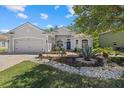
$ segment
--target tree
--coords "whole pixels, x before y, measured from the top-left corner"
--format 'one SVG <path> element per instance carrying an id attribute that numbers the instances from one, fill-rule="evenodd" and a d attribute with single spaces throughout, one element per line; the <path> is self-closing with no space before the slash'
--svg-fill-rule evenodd
<path id="1" fill-rule="evenodd" d="M 116 6 L 75 6 L 73 7 L 76 15 L 77 15 L 76 19 L 74 21 L 76 26 L 81 32 L 89 34 L 93 36 L 95 42 L 94 42 L 95 47 L 96 47 L 100 46 L 98 44 L 98 39 L 99 33 L 111 30 L 112 31 L 124 31 L 124 6 L 119 6 L 120 5 Z"/>
<path id="2" fill-rule="evenodd" d="M 58 28 L 57 24 L 56 26 L 45 29 L 43 29 L 47 32 L 51 32 L 54 31 L 58 29 Z"/>
<path id="3" fill-rule="evenodd" d="M 57 24 L 56 26 L 55 24 L 54 29 L 57 30 L 58 28 Z"/>

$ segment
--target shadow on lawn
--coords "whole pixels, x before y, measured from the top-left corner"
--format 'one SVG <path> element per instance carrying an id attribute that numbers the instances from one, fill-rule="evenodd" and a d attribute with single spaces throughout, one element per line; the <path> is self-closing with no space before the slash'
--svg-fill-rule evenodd
<path id="1" fill-rule="evenodd" d="M 59 70 L 51 68 L 51 67 L 44 65 L 39 65 L 35 67 L 32 70 L 21 75 L 16 76 L 15 79 L 12 80 L 8 82 L 5 83 L 10 85 L 6 86 L 7 87 L 23 88 L 27 87 L 32 88 L 30 87 L 34 88 L 38 88 L 43 87 L 41 88 L 47 87 L 45 88 L 61 87 L 117 87 L 117 86 L 116 85 L 112 85 L 113 83 L 114 82 L 101 80 L 95 79 L 91 79 L 84 77 L 78 76 L 80 75 L 71 74 L 64 72 L 59 71 Z M 123 85 L 120 85 L 121 84 L 119 81 L 119 87 L 122 87 L 124 85 L 122 82 Z M 115 81 L 114 84 L 116 83 Z"/>
<path id="2" fill-rule="evenodd" d="M 39 88 L 40 87 L 77 87 L 79 85 L 79 81 L 81 81 L 81 77 L 80 79 L 79 77 L 75 75 L 73 76 L 65 72 L 62 72 L 56 69 L 54 69 L 48 66 L 44 65 L 39 65 L 35 67 L 31 70 L 32 71 L 26 72 L 24 74 L 16 76 L 17 77 L 13 77 L 16 78 L 8 82 L 5 83 L 8 84 L 6 83 L 10 84 L 6 87 L 16 87 L 20 88 L 29 87 Z M 71 82 L 74 81 L 76 82 Z M 76 79 L 77 78 L 79 79 Z"/>

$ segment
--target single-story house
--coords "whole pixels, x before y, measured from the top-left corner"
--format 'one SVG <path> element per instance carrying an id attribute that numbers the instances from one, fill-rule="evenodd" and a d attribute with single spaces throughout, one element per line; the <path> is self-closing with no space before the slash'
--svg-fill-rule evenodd
<path id="1" fill-rule="evenodd" d="M 9 40 L 9 53 L 32 53 L 47 52 L 51 51 L 55 45 L 60 46 L 66 50 L 72 50 L 76 48 L 83 48 L 81 47 L 85 44 L 87 44 L 92 47 L 92 42 L 93 42 L 91 37 L 83 34 L 78 34 L 74 31 L 72 31 L 64 27 L 60 28 L 59 28 L 55 31 L 50 32 L 52 33 L 47 33 L 40 28 L 28 22 L 24 24 L 13 29 L 7 33 Z"/>
<path id="2" fill-rule="evenodd" d="M 105 32 L 101 34 L 100 35 L 99 40 L 101 48 L 102 47 L 107 47 L 120 48 L 124 48 L 124 32 L 116 32 L 108 31 L 110 32 Z"/>
<path id="3" fill-rule="evenodd" d="M 0 47 L 3 47 L 8 48 L 8 37 L 6 35 L 0 34 Z"/>

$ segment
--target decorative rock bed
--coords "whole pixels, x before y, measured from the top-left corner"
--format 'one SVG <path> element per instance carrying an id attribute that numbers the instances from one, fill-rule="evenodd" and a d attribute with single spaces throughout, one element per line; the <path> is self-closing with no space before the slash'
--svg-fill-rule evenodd
<path id="1" fill-rule="evenodd" d="M 54 61 L 50 61 L 46 59 L 43 59 L 43 60 L 39 62 L 39 63 L 48 65 L 61 70 L 64 71 L 66 71 L 70 73 L 74 73 L 84 76 L 92 77 L 96 78 L 105 79 L 116 79 L 120 78 L 123 74 L 124 69 L 121 67 L 117 65 L 113 64 L 113 66 L 101 67 L 74 67 L 64 64 Z"/>

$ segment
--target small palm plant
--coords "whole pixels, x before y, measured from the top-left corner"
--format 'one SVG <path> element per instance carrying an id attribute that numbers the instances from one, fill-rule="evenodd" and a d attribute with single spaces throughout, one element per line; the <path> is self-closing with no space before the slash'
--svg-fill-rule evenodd
<path id="1" fill-rule="evenodd" d="M 90 61 L 92 53 L 92 49 L 93 48 L 89 47 L 89 45 L 85 45 L 83 49 L 83 54 L 84 60 L 89 61 Z"/>

